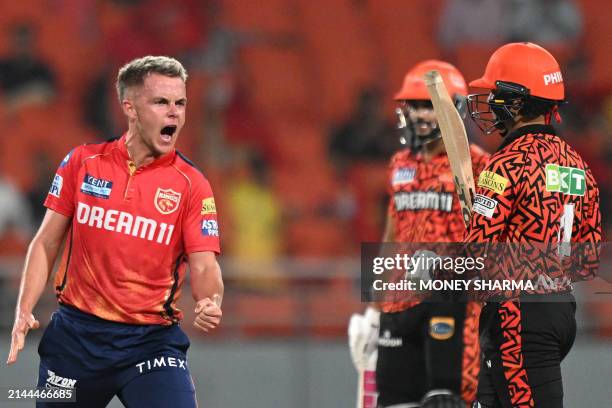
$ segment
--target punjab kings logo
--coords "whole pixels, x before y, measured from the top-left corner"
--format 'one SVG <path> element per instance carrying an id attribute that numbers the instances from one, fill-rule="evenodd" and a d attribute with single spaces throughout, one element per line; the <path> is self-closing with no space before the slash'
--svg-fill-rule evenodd
<path id="1" fill-rule="evenodd" d="M 181 196 L 181 193 L 176 192 L 171 189 L 166 189 L 158 188 L 155 195 L 154 202 L 156 208 L 160 213 L 165 214 L 170 214 L 177 210 L 178 208 Z"/>

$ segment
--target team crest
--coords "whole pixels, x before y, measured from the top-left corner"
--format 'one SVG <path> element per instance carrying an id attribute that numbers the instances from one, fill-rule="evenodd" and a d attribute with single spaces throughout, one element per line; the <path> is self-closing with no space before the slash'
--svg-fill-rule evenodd
<path id="1" fill-rule="evenodd" d="M 181 197 L 181 193 L 176 192 L 171 189 L 166 189 L 158 188 L 154 199 L 154 203 L 156 208 L 160 213 L 164 214 L 168 214 L 172 213 L 178 209 Z"/>

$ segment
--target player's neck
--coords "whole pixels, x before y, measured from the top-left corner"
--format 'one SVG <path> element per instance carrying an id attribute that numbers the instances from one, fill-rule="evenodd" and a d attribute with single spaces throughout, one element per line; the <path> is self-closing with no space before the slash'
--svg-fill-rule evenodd
<path id="1" fill-rule="evenodd" d="M 546 121 L 544 115 L 542 115 L 530 120 L 524 120 L 522 116 L 519 116 L 516 118 L 512 128 L 510 131 L 511 132 L 522 127 L 530 125 L 545 125 Z"/>
<path id="2" fill-rule="evenodd" d="M 444 152 L 444 145 L 441 137 L 437 139 L 423 145 L 422 153 L 424 161 L 428 162 L 438 155 Z"/>
<path id="3" fill-rule="evenodd" d="M 147 146 L 143 142 L 141 138 L 137 135 L 133 129 L 129 129 L 126 136 L 126 149 L 131 160 L 135 165 L 137 167 L 148 164 L 154 161 L 155 157 Z"/>

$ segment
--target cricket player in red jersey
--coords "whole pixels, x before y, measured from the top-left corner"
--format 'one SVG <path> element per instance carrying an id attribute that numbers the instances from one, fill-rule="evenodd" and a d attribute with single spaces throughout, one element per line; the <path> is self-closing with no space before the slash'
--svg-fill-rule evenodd
<path id="1" fill-rule="evenodd" d="M 380 315 L 371 307 L 367 309 L 363 318 L 354 320 L 368 323 L 359 325 L 361 330 L 353 329 L 352 350 L 355 362 L 367 360 L 359 356 L 366 350 L 377 350 L 371 345 L 377 342 L 378 359 L 376 369 L 376 381 L 379 394 L 378 403 L 380 407 L 464 407 L 475 399 L 479 364 L 478 327 L 479 306 L 476 302 L 450 303 L 407 301 L 394 301 L 379 304 L 382 311 Z M 418 64 L 406 74 L 402 87 L 394 98 L 399 104 L 398 112 L 400 123 L 405 129 L 403 140 L 408 147 L 396 153 L 390 161 L 388 184 L 390 199 L 383 242 L 419 243 L 430 242 L 463 242 L 465 228 L 449 162 L 447 158 L 431 101 L 423 79 L 424 74 L 432 69 L 439 71 L 460 112 L 465 113 L 465 98 L 467 86 L 460 72 L 451 64 L 435 60 L 428 60 Z M 485 166 L 488 155 L 477 146 L 471 145 L 473 169 L 476 174 Z M 373 335 L 379 326 L 378 338 Z"/>
<path id="2" fill-rule="evenodd" d="M 65 238 L 65 250 L 55 278 L 55 290 L 60 305 L 45 332 L 39 345 L 40 363 L 38 386 L 76 390 L 76 402 L 65 403 L 71 407 L 104 407 L 116 394 L 126 407 L 196 407 L 195 389 L 188 370 L 186 354 L 189 341 L 179 325 L 183 313 L 176 307 L 188 263 L 196 309 L 195 327 L 207 333 L 220 324 L 223 287 L 220 268 L 215 257 L 220 251 L 217 217 L 212 190 L 206 178 L 185 158 L 174 147 L 185 121 L 187 73 L 181 64 L 173 58 L 149 56 L 131 61 L 118 72 L 117 85 L 120 102 L 128 121 L 128 130 L 122 137 L 103 143 L 78 146 L 60 164 L 45 202 L 47 213 L 30 245 L 26 260 L 17 304 L 8 364 L 15 363 L 28 331 L 40 326 L 32 312 L 49 278 L 60 247 Z M 43 401 L 36 406 L 48 406 Z"/>
<path id="3" fill-rule="evenodd" d="M 517 407 L 560 408 L 564 405 L 560 364 L 571 348 L 576 334 L 575 310 L 576 306 L 571 290 L 571 281 L 593 278 L 597 264 L 597 249 L 589 253 L 585 248 L 596 248 L 601 239 L 601 220 L 598 188 L 589 167 L 575 150 L 559 137 L 551 124 L 552 116 L 560 120 L 556 107 L 565 99 L 563 78 L 558 63 L 548 51 L 533 43 L 510 43 L 496 50 L 490 59 L 482 77 L 470 83 L 473 87 L 487 89 L 487 93 L 468 96 L 471 115 L 487 134 L 497 130 L 503 137 L 503 142 L 478 178 L 471 221 L 467 235 L 467 242 L 506 243 L 522 243 L 495 247 L 500 251 L 494 259 L 504 268 L 494 269 L 494 274 L 504 271 L 516 281 L 524 280 L 550 282 L 517 292 L 491 293 L 481 314 L 480 322 L 483 357 L 479 379 L 478 402 L 473 406 L 482 408 Z M 587 254 L 572 271 L 571 277 L 559 266 L 576 255 L 571 251 Z M 535 250 L 555 243 L 556 251 Z"/>

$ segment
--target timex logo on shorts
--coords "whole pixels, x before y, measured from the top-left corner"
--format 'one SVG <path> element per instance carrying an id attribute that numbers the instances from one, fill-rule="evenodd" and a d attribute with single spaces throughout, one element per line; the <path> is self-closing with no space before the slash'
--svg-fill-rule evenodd
<path id="1" fill-rule="evenodd" d="M 144 361 L 139 363 L 135 365 L 138 369 L 141 374 L 146 371 L 149 371 L 156 368 L 167 367 L 174 367 L 179 368 L 183 370 L 187 370 L 186 365 L 186 360 L 174 357 L 166 357 L 162 356 L 153 359 Z"/>

